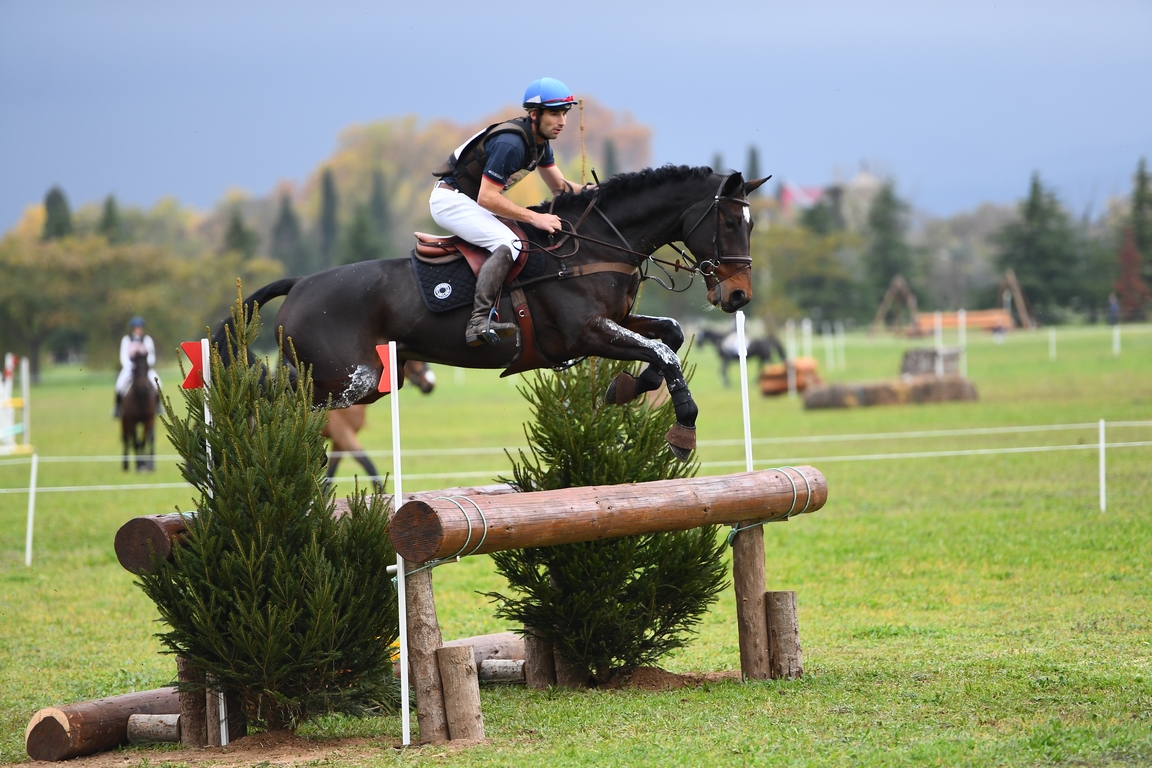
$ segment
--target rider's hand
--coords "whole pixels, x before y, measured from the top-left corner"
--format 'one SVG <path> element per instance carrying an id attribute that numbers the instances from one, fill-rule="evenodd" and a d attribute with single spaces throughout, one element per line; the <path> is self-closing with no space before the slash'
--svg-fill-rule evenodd
<path id="1" fill-rule="evenodd" d="M 554 214 L 544 213 L 539 213 L 533 218 L 532 225 L 550 234 L 555 232 L 559 232 L 562 228 L 562 222 L 560 218 Z"/>

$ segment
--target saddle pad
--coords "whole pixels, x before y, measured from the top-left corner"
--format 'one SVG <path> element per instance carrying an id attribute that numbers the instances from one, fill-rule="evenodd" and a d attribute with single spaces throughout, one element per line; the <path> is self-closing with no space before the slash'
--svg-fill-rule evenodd
<path id="1" fill-rule="evenodd" d="M 430 264 L 417 258 L 414 249 L 409 258 L 423 299 L 429 311 L 436 313 L 449 311 L 463 306 L 472 307 L 476 284 L 476 278 L 466 260 L 462 258 L 440 265 Z M 543 253 L 531 252 L 517 279 L 522 280 L 539 276 L 544 273 L 545 263 Z M 509 289 L 506 284 L 501 294 L 507 295 Z"/>

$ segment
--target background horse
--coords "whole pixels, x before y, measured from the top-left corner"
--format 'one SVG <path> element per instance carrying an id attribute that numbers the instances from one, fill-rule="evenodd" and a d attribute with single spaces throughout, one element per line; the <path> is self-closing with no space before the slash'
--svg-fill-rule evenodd
<path id="1" fill-rule="evenodd" d="M 501 300 L 501 315 L 518 319 L 522 332 L 495 345 L 467 347 L 463 332 L 472 304 L 436 314 L 427 308 L 409 259 L 377 260 L 336 267 L 307 277 L 283 279 L 259 289 L 244 302 L 244 310 L 284 295 L 275 323 L 292 342 L 285 360 L 310 366 L 317 406 L 331 399 L 337 408 L 382 398 L 376 387 L 383 369 L 375 347 L 394 340 L 401 360 L 419 360 L 469 368 L 505 368 L 507 373 L 557 366 L 588 356 L 647 364 L 638 378 L 621 372 L 604 395 L 608 403 L 624 404 L 666 381 L 677 419 L 665 439 L 675 454 L 685 461 L 695 447 L 697 408 L 687 387 L 677 352 L 685 337 L 676 320 L 631 314 L 640 283 L 658 248 L 680 240 L 688 249 L 677 269 L 702 277 L 710 303 L 730 313 L 742 308 L 752 296 L 748 194 L 767 179 L 746 182 L 740 174 L 718 175 L 710 169 L 668 166 L 613 177 L 592 190 L 560 195 L 535 210 L 551 210 L 565 222 L 565 234 L 552 236 L 525 226 L 527 248 L 539 266 L 539 277 L 516 279 L 524 298 L 513 307 L 511 299 Z M 216 329 L 213 339 L 225 360 L 228 319 Z"/>
<path id="2" fill-rule="evenodd" d="M 384 489 L 379 473 L 356 436 L 366 423 L 366 404 L 355 404 L 343 409 L 333 409 L 328 412 L 328 421 L 322 431 L 323 436 L 331 440 L 332 448 L 328 455 L 327 477 L 330 483 L 335 476 L 337 468 L 344 455 L 349 455 L 360 463 L 371 479 L 377 493 L 382 493 Z M 435 375 L 426 363 L 419 361 L 407 361 L 403 368 L 404 378 L 419 388 L 423 394 L 431 394 L 435 384 Z"/>
<path id="3" fill-rule="evenodd" d="M 149 366 L 147 352 L 140 352 L 132 357 L 132 382 L 123 399 L 121 415 L 121 433 L 123 454 L 122 467 L 126 472 L 130 465 L 129 456 L 130 450 L 135 452 L 136 471 L 154 471 L 154 453 L 155 421 L 158 409 L 159 395 L 154 383 L 148 377 Z"/>
<path id="4" fill-rule="evenodd" d="M 728 368 L 731 363 L 739 361 L 739 352 L 736 345 L 735 333 L 725 333 L 706 328 L 697 334 L 701 342 L 714 344 L 719 356 L 721 377 L 725 387 L 729 386 Z M 761 366 L 771 361 L 774 355 L 782 362 L 787 362 L 785 349 L 775 335 L 769 334 L 765 337 L 747 341 L 747 358 L 756 358 Z"/>

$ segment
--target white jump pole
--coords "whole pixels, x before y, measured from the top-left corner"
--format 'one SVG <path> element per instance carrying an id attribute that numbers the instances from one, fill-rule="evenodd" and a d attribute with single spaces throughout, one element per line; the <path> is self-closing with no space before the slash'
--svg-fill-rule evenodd
<path id="1" fill-rule="evenodd" d="M 29 358 L 26 356 L 21 359 L 20 367 L 21 375 L 21 386 L 23 413 L 23 445 L 31 447 L 30 426 L 31 411 L 30 404 L 30 379 Z"/>
<path id="2" fill-rule="evenodd" d="M 960 350 L 960 374 L 963 378 L 967 378 L 967 341 L 966 318 L 966 310 L 960 309 L 957 314 L 958 316 L 958 342 Z"/>
<path id="3" fill-rule="evenodd" d="M 934 312 L 934 320 L 935 358 L 935 376 L 942 377 L 944 373 L 943 348 L 943 335 L 942 312 L 938 310 Z"/>
<path id="4" fill-rule="evenodd" d="M 786 340 L 788 352 L 788 361 L 786 366 L 787 376 L 788 392 L 790 397 L 796 397 L 796 376 L 795 359 L 797 355 L 796 330 L 795 322 L 790 319 L 786 323 Z"/>
<path id="5" fill-rule="evenodd" d="M 411 733 L 409 679 L 409 653 L 407 632 L 405 564 L 403 558 L 397 553 L 396 568 L 398 606 L 398 630 L 400 646 L 400 673 L 402 736 L 402 744 L 406 746 L 411 745 Z M 398 370 L 395 341 L 389 341 L 388 346 L 390 399 L 392 423 L 393 475 L 393 510 L 399 509 L 402 504 L 402 483 Z"/>
<path id="6" fill-rule="evenodd" d="M 1106 456 L 1105 419 L 1099 420 L 1099 494 L 1100 512 L 1106 512 Z"/>
<path id="7" fill-rule="evenodd" d="M 1057 349 L 1056 330 L 1053 326 L 1048 329 L 1049 351 L 1049 360 L 1054 362 L 1057 358 Z"/>
<path id="8" fill-rule="evenodd" d="M 1114 356 L 1119 356 L 1121 351 L 1121 335 L 1120 324 L 1113 325 L 1112 342 L 1112 352 Z"/>
<path id="9" fill-rule="evenodd" d="M 834 325 L 839 355 L 838 367 L 842 369 L 846 367 L 845 347 L 845 330 L 843 321 L 836 321 Z"/>
<path id="10" fill-rule="evenodd" d="M 745 330 L 745 317 L 742 310 L 736 312 L 736 326 L 740 373 L 743 422 L 746 460 L 746 471 L 753 472 L 752 443 L 750 420 L 750 411 L 747 376 L 747 350 Z"/>
<path id="11" fill-rule="evenodd" d="M 825 358 L 828 369 L 832 370 L 836 368 L 836 358 L 835 347 L 831 324 L 828 320 L 824 320 L 821 326 L 821 334 L 823 341 Z"/>
<path id="12" fill-rule="evenodd" d="M 29 495 L 27 517 L 25 563 L 26 567 L 30 567 L 32 559 L 34 522 L 35 500 L 37 483 L 38 465 L 38 454 L 33 453 L 31 459 L 31 466 L 29 486 Z"/>
<path id="13" fill-rule="evenodd" d="M 813 342 L 812 338 L 813 332 L 813 324 L 810 318 L 804 317 L 801 322 L 801 333 L 803 348 L 803 353 L 806 358 L 811 358 L 813 355 Z"/>

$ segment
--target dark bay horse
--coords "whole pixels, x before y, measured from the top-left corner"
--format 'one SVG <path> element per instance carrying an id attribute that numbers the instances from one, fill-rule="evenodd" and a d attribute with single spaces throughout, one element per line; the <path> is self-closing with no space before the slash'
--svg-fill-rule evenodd
<path id="1" fill-rule="evenodd" d="M 730 364 L 739 361 L 739 353 L 733 335 L 710 329 L 705 329 L 697 333 L 701 343 L 710 343 L 715 346 L 721 362 L 721 377 L 725 388 L 729 385 L 728 369 Z M 785 349 L 775 335 L 769 333 L 768 336 L 747 341 L 746 357 L 750 359 L 756 358 L 762 366 L 776 356 L 780 362 L 787 362 Z"/>
<path id="2" fill-rule="evenodd" d="M 121 415 L 121 434 L 123 453 L 122 467 L 125 472 L 130 468 L 129 452 L 134 452 L 136 471 L 154 471 L 154 455 L 155 421 L 158 409 L 159 397 L 155 383 L 148 378 L 149 367 L 147 352 L 140 352 L 132 357 L 132 382 L 123 399 Z"/>
<path id="3" fill-rule="evenodd" d="M 641 280 L 661 246 L 682 241 L 687 248 L 673 268 L 702 277 L 710 303 L 731 314 L 745 305 L 752 296 L 750 237 L 752 223 L 746 196 L 767 180 L 745 181 L 740 173 L 718 174 L 705 167 L 667 166 L 613 177 L 595 188 L 561 195 L 535 210 L 550 210 L 565 222 L 565 233 L 551 236 L 526 226 L 526 249 L 542 253 L 543 276 L 518 282 L 526 300 L 514 311 L 508 299 L 501 303 L 501 315 L 517 317 L 522 332 L 493 346 L 467 347 L 463 332 L 472 305 L 436 314 L 427 310 L 409 259 L 369 261 L 337 267 L 305 277 L 282 279 L 257 290 L 244 301 L 244 310 L 285 295 L 274 324 L 293 345 L 286 352 L 287 361 L 310 366 L 318 406 L 330 400 L 335 408 L 379 400 L 377 385 L 383 369 L 375 347 L 395 340 L 400 358 L 470 368 L 506 368 L 507 373 L 561 365 L 586 356 L 647 363 L 638 377 L 620 373 L 604 395 L 607 403 L 624 404 L 666 382 L 676 414 L 676 423 L 665 438 L 676 456 L 686 461 L 696 444 L 695 427 L 698 410 L 686 385 L 677 352 L 685 338 L 676 320 L 631 314 Z M 212 338 L 225 360 L 228 319 L 217 328 Z"/>
<path id="4" fill-rule="evenodd" d="M 331 481 L 335 476 L 338 465 L 344 456 L 349 456 L 357 460 L 364 468 L 378 493 L 383 493 L 383 486 L 377 469 L 356 436 L 366 423 L 366 404 L 354 404 L 343 409 L 333 409 L 328 412 L 328 421 L 322 431 L 322 435 L 331 441 L 332 449 L 328 454 L 327 480 Z M 403 366 L 404 379 L 418 387 L 423 394 L 430 394 L 435 386 L 435 375 L 424 361 L 409 360 Z"/>

